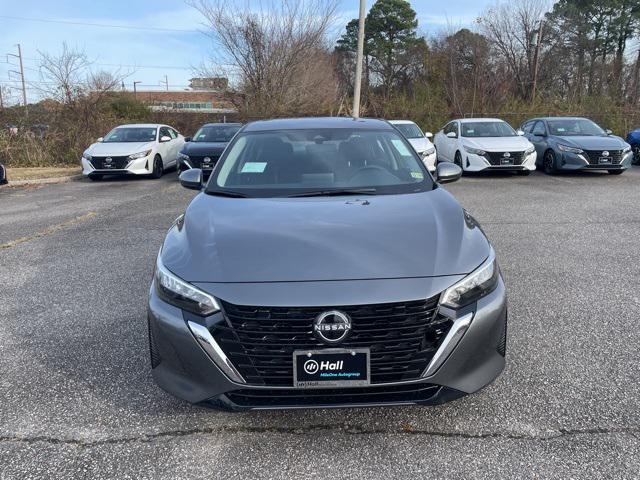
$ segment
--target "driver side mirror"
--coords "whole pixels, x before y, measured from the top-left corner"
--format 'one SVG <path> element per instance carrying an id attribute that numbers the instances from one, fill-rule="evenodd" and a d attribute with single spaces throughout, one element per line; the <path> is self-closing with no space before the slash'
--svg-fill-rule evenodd
<path id="1" fill-rule="evenodd" d="M 100 138 L 97 138 L 96 142 L 98 143 L 103 142 L 104 138 L 102 137 L 98 137 Z"/>
<path id="2" fill-rule="evenodd" d="M 173 139 L 169 136 L 162 136 L 159 141 L 162 143 L 168 142 L 172 140 Z"/>
<path id="3" fill-rule="evenodd" d="M 605 133 L 608 135 L 611 135 L 613 133 L 611 129 L 605 129 Z"/>
<path id="4" fill-rule="evenodd" d="M 179 179 L 181 185 L 187 189 L 198 190 L 198 191 L 202 190 L 203 184 L 203 177 L 202 170 L 197 168 L 193 168 L 185 171 L 180 174 Z"/>
<path id="5" fill-rule="evenodd" d="M 436 168 L 437 181 L 442 184 L 446 183 L 450 183 L 459 180 L 461 177 L 463 172 L 461 168 L 457 165 L 453 163 L 448 162 L 444 162 L 438 164 Z"/>
<path id="6" fill-rule="evenodd" d="M 433 133 L 429 132 L 426 132 L 425 134 L 425 138 L 430 139 L 433 137 Z"/>
<path id="7" fill-rule="evenodd" d="M 451 138 L 457 138 L 457 134 L 454 132 L 448 132 L 446 135 L 446 137 Z"/>
<path id="8" fill-rule="evenodd" d="M 524 136 L 525 134 L 525 132 L 524 131 L 519 129 L 519 130 L 516 131 L 517 135 L 520 136 Z"/>

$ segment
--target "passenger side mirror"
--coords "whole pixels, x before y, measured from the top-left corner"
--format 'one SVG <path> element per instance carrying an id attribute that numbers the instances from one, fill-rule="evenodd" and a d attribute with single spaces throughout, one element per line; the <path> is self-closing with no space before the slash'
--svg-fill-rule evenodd
<path id="1" fill-rule="evenodd" d="M 186 142 L 190 142 L 192 139 L 192 137 L 185 137 L 184 140 Z"/>
<path id="2" fill-rule="evenodd" d="M 202 183 L 203 177 L 202 170 L 197 168 L 193 168 L 185 171 L 180 174 L 179 179 L 181 185 L 186 188 L 201 191 L 203 186 Z"/>
<path id="3" fill-rule="evenodd" d="M 104 138 L 103 137 L 99 137 L 96 141 L 98 143 L 103 142 Z"/>
<path id="4" fill-rule="evenodd" d="M 525 134 L 525 132 L 524 131 L 519 129 L 519 130 L 516 131 L 517 135 L 520 136 L 524 136 Z"/>
<path id="5" fill-rule="evenodd" d="M 457 138 L 457 134 L 454 132 L 449 132 L 445 135 L 449 138 Z"/>
<path id="6" fill-rule="evenodd" d="M 433 137 L 433 133 L 429 132 L 426 132 L 425 134 L 425 138 L 430 139 Z"/>
<path id="7" fill-rule="evenodd" d="M 450 183 L 459 180 L 461 177 L 463 172 L 461 168 L 457 165 L 453 163 L 448 162 L 444 162 L 438 164 L 436 168 L 437 181 L 440 183 Z"/>
<path id="8" fill-rule="evenodd" d="M 173 139 L 169 136 L 162 136 L 159 141 L 162 143 L 168 142 L 172 140 Z"/>
<path id="9" fill-rule="evenodd" d="M 607 135 L 611 135 L 613 133 L 611 129 L 606 129 L 605 132 Z"/>

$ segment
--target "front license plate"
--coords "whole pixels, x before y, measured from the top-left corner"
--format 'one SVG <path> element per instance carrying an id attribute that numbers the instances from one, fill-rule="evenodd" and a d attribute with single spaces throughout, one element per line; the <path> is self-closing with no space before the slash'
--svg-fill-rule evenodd
<path id="1" fill-rule="evenodd" d="M 513 160 L 509 159 L 501 159 L 501 165 L 511 165 L 513 164 Z"/>
<path id="2" fill-rule="evenodd" d="M 599 160 L 599 164 L 611 164 L 611 158 L 609 157 L 600 157 Z"/>
<path id="3" fill-rule="evenodd" d="M 294 386 L 300 388 L 317 388 L 366 386 L 370 384 L 370 354 L 369 349 L 329 349 L 305 351 L 294 351 L 293 359 Z"/>

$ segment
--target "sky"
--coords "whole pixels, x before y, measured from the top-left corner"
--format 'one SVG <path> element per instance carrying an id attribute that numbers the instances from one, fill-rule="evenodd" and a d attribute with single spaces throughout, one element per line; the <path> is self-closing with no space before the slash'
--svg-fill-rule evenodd
<path id="1" fill-rule="evenodd" d="M 71 47 L 84 51 L 96 70 L 114 71 L 127 76 L 124 81 L 126 88 L 131 89 L 134 81 L 142 82 L 137 86 L 141 90 L 164 89 L 165 74 L 171 90 L 184 90 L 200 66 L 207 62 L 215 51 L 215 45 L 203 32 L 206 28 L 203 17 L 192 7 L 180 0 L 0 0 L 0 83 L 5 89 L 5 104 L 16 103 L 21 97 L 19 76 L 10 70 L 18 70 L 17 58 L 5 55 L 17 53 L 16 44 L 21 43 L 29 101 L 38 100 L 40 75 L 38 68 L 39 51 L 55 54 L 60 51 L 64 41 Z M 492 0 L 410 0 L 418 15 L 419 29 L 422 34 L 431 35 L 449 26 L 459 27 L 471 25 L 481 12 Z M 340 0 L 334 34 L 338 36 L 345 23 L 358 15 L 358 0 Z M 368 9 L 375 0 L 367 0 Z"/>

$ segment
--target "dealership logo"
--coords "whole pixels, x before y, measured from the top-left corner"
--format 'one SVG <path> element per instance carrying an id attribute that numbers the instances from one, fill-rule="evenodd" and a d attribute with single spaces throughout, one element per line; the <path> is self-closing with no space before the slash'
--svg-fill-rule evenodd
<path id="1" fill-rule="evenodd" d="M 314 322 L 313 329 L 316 336 L 322 341 L 329 344 L 335 344 L 344 340 L 350 332 L 352 327 L 350 318 L 344 313 L 336 310 L 324 312 L 317 317 Z"/>
<path id="2" fill-rule="evenodd" d="M 510 158 L 511 156 L 510 152 L 505 152 L 503 155 L 504 158 Z"/>
<path id="3" fill-rule="evenodd" d="M 304 371 L 308 374 L 312 375 L 318 372 L 319 368 L 319 365 L 317 361 L 313 360 L 308 360 L 304 363 L 303 367 Z"/>
<path id="4" fill-rule="evenodd" d="M 609 151 L 603 151 L 602 154 L 602 156 L 607 157 L 609 156 Z"/>
<path id="5" fill-rule="evenodd" d="M 211 162 L 211 158 L 209 157 L 204 157 L 203 162 L 205 163 L 209 163 Z"/>
<path id="6" fill-rule="evenodd" d="M 105 163 L 110 164 L 112 163 L 112 159 L 111 157 L 107 157 L 105 160 Z"/>

